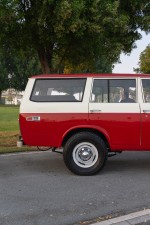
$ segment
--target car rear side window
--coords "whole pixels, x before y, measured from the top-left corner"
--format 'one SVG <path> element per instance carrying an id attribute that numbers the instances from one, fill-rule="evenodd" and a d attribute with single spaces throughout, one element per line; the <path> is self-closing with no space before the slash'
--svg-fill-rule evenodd
<path id="1" fill-rule="evenodd" d="M 92 102 L 107 103 L 132 103 L 136 102 L 136 80 L 134 79 L 95 79 L 94 81 L 92 95 Z"/>
<path id="2" fill-rule="evenodd" d="M 35 82 L 30 99 L 31 101 L 40 102 L 80 102 L 82 101 L 85 87 L 86 80 L 85 78 L 77 79 L 70 79 L 64 78 L 62 79 L 37 79 Z"/>
<path id="3" fill-rule="evenodd" d="M 144 96 L 144 100 L 146 103 L 150 103 L 150 79 L 142 79 L 143 91 Z"/>

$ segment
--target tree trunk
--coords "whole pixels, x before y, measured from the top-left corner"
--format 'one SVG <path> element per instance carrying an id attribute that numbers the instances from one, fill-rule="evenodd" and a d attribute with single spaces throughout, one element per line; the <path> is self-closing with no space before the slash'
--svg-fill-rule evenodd
<path id="1" fill-rule="evenodd" d="M 52 73 L 52 54 L 51 56 L 50 51 L 46 51 L 45 49 L 39 49 L 38 52 L 39 59 L 41 64 L 42 70 L 43 73 L 46 74 Z"/>

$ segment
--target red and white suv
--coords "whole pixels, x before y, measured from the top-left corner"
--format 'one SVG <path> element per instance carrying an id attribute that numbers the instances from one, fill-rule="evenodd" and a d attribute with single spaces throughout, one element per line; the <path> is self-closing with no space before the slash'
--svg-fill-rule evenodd
<path id="1" fill-rule="evenodd" d="M 150 75 L 118 74 L 87 74 L 65 75 L 56 75 L 44 75 L 34 76 L 29 79 L 20 108 L 20 115 L 19 120 L 21 133 L 24 144 L 34 146 L 48 146 L 58 148 L 63 147 L 63 156 L 66 166 L 73 172 L 80 175 L 91 175 L 96 173 L 102 169 L 107 159 L 108 155 L 115 152 L 128 151 L 150 151 Z"/>

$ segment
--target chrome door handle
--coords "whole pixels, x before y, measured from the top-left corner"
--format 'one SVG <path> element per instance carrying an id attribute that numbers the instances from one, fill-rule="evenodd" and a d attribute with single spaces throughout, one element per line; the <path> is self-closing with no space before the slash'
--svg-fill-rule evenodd
<path id="1" fill-rule="evenodd" d="M 100 110 L 94 109 L 89 111 L 92 113 L 100 113 L 102 111 Z"/>
<path id="2" fill-rule="evenodd" d="M 150 110 L 143 110 L 143 113 L 150 113 Z"/>

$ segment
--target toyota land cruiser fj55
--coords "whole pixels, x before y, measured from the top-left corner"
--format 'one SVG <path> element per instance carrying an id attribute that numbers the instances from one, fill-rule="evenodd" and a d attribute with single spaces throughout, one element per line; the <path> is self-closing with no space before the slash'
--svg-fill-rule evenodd
<path id="1" fill-rule="evenodd" d="M 150 75 L 122 74 L 91 74 L 57 75 L 44 75 L 34 76 L 29 79 L 20 108 L 20 114 L 19 118 L 21 135 L 24 144 L 32 146 L 48 146 L 54 149 L 62 148 L 63 158 L 66 165 L 70 170 L 76 174 L 83 175 L 92 175 L 100 171 L 105 165 L 108 156 L 118 152 L 127 151 L 150 151 Z"/>

